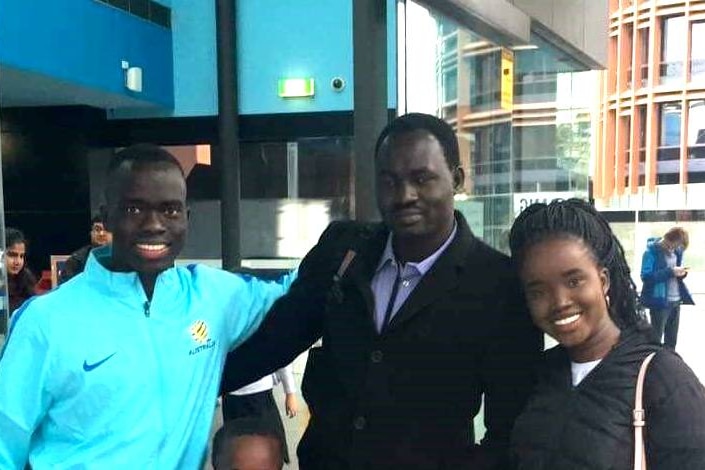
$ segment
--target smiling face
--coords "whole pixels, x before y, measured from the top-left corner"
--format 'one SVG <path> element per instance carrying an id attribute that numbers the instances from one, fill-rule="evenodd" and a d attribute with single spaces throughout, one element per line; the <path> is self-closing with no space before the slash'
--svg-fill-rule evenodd
<path id="1" fill-rule="evenodd" d="M 445 158 L 442 147 L 434 136 L 424 131 L 413 131 L 388 137 L 380 148 L 376 164 L 377 202 L 383 219 L 398 241 L 406 239 L 425 245 L 425 250 L 430 254 L 442 244 L 450 233 L 454 222 L 453 196 L 455 188 L 462 183 L 462 171 L 458 169 L 451 171 Z"/>
<path id="2" fill-rule="evenodd" d="M 521 279 L 524 286 L 528 306 L 534 323 L 542 330 L 555 339 L 566 348 L 573 361 L 578 362 L 586 362 L 604 357 L 618 340 L 619 330 L 609 315 L 605 296 L 609 288 L 609 275 L 607 270 L 599 266 L 589 248 L 579 238 L 555 238 L 536 243 L 525 252 L 520 272 Z"/>
<path id="3" fill-rule="evenodd" d="M 26 248 L 24 243 L 20 242 L 7 247 L 5 258 L 7 273 L 14 276 L 18 274 L 21 271 L 25 264 Z"/>
<path id="4" fill-rule="evenodd" d="M 108 192 L 106 225 L 113 235 L 112 269 L 118 271 L 136 271 L 144 283 L 153 283 L 160 272 L 173 266 L 175 259 L 183 248 L 187 229 L 186 184 L 181 171 L 173 164 L 162 162 L 145 163 L 137 165 L 127 162 L 113 172 L 114 181 Z"/>

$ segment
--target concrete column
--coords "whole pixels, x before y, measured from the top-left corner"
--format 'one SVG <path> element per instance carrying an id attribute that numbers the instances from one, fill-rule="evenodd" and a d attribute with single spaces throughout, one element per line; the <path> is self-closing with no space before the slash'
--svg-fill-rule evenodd
<path id="1" fill-rule="evenodd" d="M 387 2 L 375 0 L 353 0 L 353 54 L 354 76 L 354 181 L 355 187 L 353 212 L 355 220 L 378 220 L 374 186 L 375 169 L 374 162 L 374 148 L 377 137 L 388 121 L 387 98 L 387 10 Z"/>
<path id="2" fill-rule="evenodd" d="M 235 27 L 236 21 L 235 0 L 216 0 L 216 35 L 218 86 L 218 117 L 219 143 L 217 155 L 220 172 L 222 259 L 222 267 L 228 271 L 240 266 L 241 258 L 240 233 L 240 168 L 237 91 L 237 61 Z"/>

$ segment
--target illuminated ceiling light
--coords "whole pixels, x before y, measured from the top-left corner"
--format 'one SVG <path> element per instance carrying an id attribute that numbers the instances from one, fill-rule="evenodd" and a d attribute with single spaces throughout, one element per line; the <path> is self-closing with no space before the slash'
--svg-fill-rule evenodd
<path id="1" fill-rule="evenodd" d="M 540 48 L 536 45 L 531 44 L 528 44 L 524 45 L 520 45 L 512 46 L 512 50 L 516 51 L 525 50 L 535 50 Z"/>

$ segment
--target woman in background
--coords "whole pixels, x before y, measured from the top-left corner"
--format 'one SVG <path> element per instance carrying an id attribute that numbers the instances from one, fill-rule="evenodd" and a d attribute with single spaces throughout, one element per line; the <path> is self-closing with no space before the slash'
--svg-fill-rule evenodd
<path id="1" fill-rule="evenodd" d="M 24 301 L 35 294 L 36 278 L 26 265 L 26 257 L 28 242 L 23 233 L 18 229 L 7 227 L 5 231 L 5 265 L 7 273 L 8 286 L 9 308 L 10 315 L 25 302 Z"/>
<path id="2" fill-rule="evenodd" d="M 632 470 L 634 457 L 633 408 L 638 371 L 645 357 L 656 351 L 646 374 L 644 390 L 646 464 L 649 470 L 705 470 L 705 391 L 694 374 L 677 354 L 653 342 L 650 331 L 637 306 L 637 295 L 621 245 L 602 216 L 586 202 L 573 199 L 529 206 L 515 221 L 510 234 L 512 257 L 518 269 L 533 322 L 560 344 L 546 353 L 535 392 L 516 421 L 512 437 L 512 453 L 520 470 L 589 469 Z"/>

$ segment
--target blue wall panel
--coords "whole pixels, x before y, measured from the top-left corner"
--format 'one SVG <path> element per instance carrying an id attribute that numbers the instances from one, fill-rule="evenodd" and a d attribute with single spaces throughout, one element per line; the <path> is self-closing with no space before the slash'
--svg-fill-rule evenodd
<path id="1" fill-rule="evenodd" d="M 265 0 L 237 0 L 238 27 L 239 107 L 241 114 L 259 114 L 353 110 L 352 46 L 352 0 L 299 0 L 295 1 Z M 164 111 L 144 109 L 118 110 L 113 117 L 120 118 L 186 116 L 208 116 L 217 114 L 217 79 L 215 13 L 213 0 L 171 0 L 172 16 L 174 67 L 174 111 Z M 316 81 L 316 96 L 311 99 L 282 99 L 277 96 L 277 82 L 280 77 L 313 77 Z M 389 107 L 396 107 L 396 0 L 388 0 L 388 33 Z M 330 81 L 335 76 L 342 76 L 347 82 L 345 90 L 339 93 L 331 90 Z"/>
<path id="2" fill-rule="evenodd" d="M 352 11 L 352 0 L 302 0 L 292 1 L 270 0 L 239 0 L 238 7 L 239 97 L 241 114 L 281 113 L 350 110 L 353 102 Z M 309 99 L 281 99 L 277 94 L 278 79 L 288 77 L 313 77 L 316 82 L 316 96 Z M 330 86 L 331 78 L 342 77 L 348 85 L 342 92 L 334 92 Z"/>
<path id="3" fill-rule="evenodd" d="M 104 4 L 91 0 L 3 0 L 0 15 L 0 62 L 16 68 L 41 74 L 87 87 L 119 94 L 131 95 L 124 87 L 124 73 L 121 67 L 121 60 L 127 60 L 131 66 L 138 66 L 143 68 L 143 93 L 131 94 L 136 98 L 168 107 L 173 107 L 173 76 L 171 31 Z"/>
<path id="4" fill-rule="evenodd" d="M 175 13 L 172 17 L 172 27 L 174 31 L 174 109 L 172 116 L 205 116 L 217 114 L 217 73 L 215 0 L 171 0 L 172 8 Z"/>

